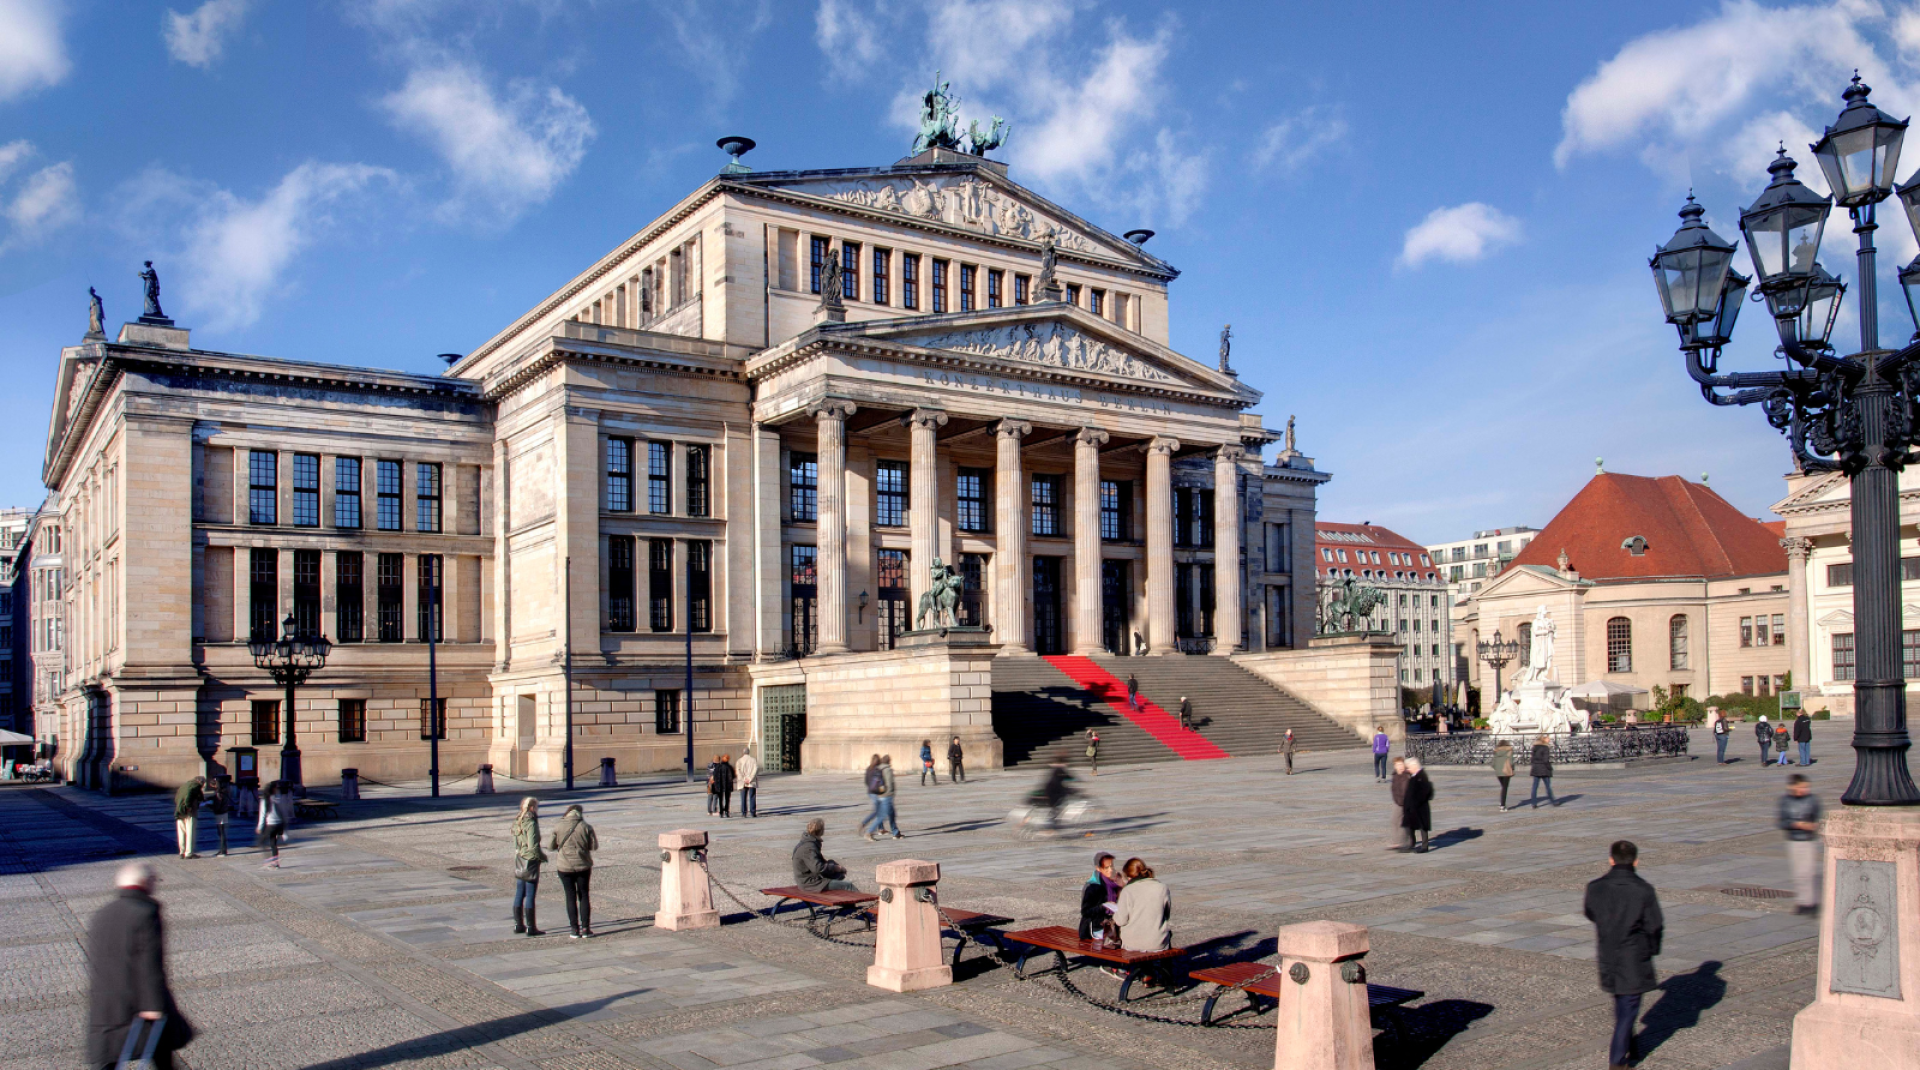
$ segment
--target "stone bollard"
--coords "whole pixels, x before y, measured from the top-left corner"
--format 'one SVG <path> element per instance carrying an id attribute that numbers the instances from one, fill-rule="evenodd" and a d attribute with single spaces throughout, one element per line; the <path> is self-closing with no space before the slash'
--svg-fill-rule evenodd
<path id="1" fill-rule="evenodd" d="M 705 855 L 708 838 L 707 832 L 695 830 L 678 830 L 658 835 L 661 854 L 660 910 L 655 914 L 654 927 L 667 930 L 703 929 L 720 926 L 719 913 L 714 909 L 709 876 L 698 860 Z"/>
<path id="2" fill-rule="evenodd" d="M 880 887 L 874 964 L 867 970 L 867 983 L 893 992 L 907 992 L 952 984 L 952 968 L 945 963 L 940 940 L 941 924 L 933 897 L 939 877 L 939 863 L 919 860 L 902 860 L 878 865 L 875 878 Z"/>
<path id="3" fill-rule="evenodd" d="M 343 801 L 358 801 L 360 797 L 358 770 L 354 768 L 343 768 L 341 772 L 342 779 L 341 792 Z"/>
<path id="4" fill-rule="evenodd" d="M 1314 921 L 1285 926 L 1278 930 L 1277 948 L 1281 963 L 1280 996 L 1276 1013 L 1277 1032 L 1275 1070 L 1370 1070 L 1374 1065 L 1371 1017 L 1362 959 L 1369 949 L 1368 929 L 1364 926 L 1328 921 Z"/>
<path id="5" fill-rule="evenodd" d="M 493 766 L 489 764 L 478 765 L 476 776 L 476 794 L 491 794 L 495 793 L 493 777 Z"/>
<path id="6" fill-rule="evenodd" d="M 617 786 L 615 771 L 615 759 L 611 757 L 603 757 L 600 763 L 600 777 L 599 786 L 606 787 L 612 787 Z"/>

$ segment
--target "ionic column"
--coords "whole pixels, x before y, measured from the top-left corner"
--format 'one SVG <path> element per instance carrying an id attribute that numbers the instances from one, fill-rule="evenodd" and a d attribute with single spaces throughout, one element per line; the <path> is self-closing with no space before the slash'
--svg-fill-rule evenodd
<path id="1" fill-rule="evenodd" d="M 821 402 L 811 411 L 816 420 L 819 475 L 817 503 L 817 555 L 819 614 L 817 651 L 822 654 L 848 652 L 846 613 L 845 421 L 856 410 L 852 402 L 834 399 Z"/>
<path id="2" fill-rule="evenodd" d="M 1108 432 L 1095 428 L 1082 428 L 1074 437 L 1075 481 L 1074 552 L 1075 586 L 1072 643 L 1073 654 L 1085 656 L 1101 652 L 1101 542 L 1099 528 L 1099 448 L 1109 440 Z"/>
<path id="3" fill-rule="evenodd" d="M 1788 587 L 1789 597 L 1788 630 L 1789 662 L 1793 688 L 1803 690 L 1811 686 L 1809 616 L 1807 567 L 1813 545 L 1811 540 L 1803 537 L 1789 537 L 1779 540 L 1788 557 Z M 1711 664 L 1702 663 L 1698 666 L 1703 679 Z M 1706 648 L 1703 640 L 1697 648 L 1703 652 Z M 1705 633 L 1704 621 L 1700 633 Z"/>
<path id="4" fill-rule="evenodd" d="M 1222 446 L 1216 451 L 1214 498 L 1215 590 L 1214 653 L 1224 655 L 1233 653 L 1242 643 L 1244 623 L 1240 569 L 1242 525 L 1238 487 L 1238 464 L 1245 452 L 1238 446 Z"/>
<path id="5" fill-rule="evenodd" d="M 916 612 L 922 595 L 930 589 L 930 567 L 938 555 L 937 542 L 938 469 L 936 459 L 938 429 L 948 421 L 947 413 L 919 408 L 906 417 L 910 432 L 909 516 L 911 547 L 909 570 L 910 612 Z"/>
<path id="6" fill-rule="evenodd" d="M 1166 437 L 1157 437 L 1148 442 L 1146 463 L 1148 640 L 1150 654 L 1164 654 L 1175 650 L 1173 526 L 1170 462 L 1172 453 L 1179 449 L 1179 441 Z"/>
<path id="7" fill-rule="evenodd" d="M 1000 420 L 995 427 L 996 449 L 996 510 L 997 586 L 993 615 L 993 637 L 1007 653 L 1023 653 L 1031 651 L 1029 620 L 1024 610 L 1029 562 L 1026 551 L 1028 527 L 1027 508 L 1028 500 L 1021 453 L 1022 440 L 1032 430 L 1031 424 L 1015 420 Z"/>

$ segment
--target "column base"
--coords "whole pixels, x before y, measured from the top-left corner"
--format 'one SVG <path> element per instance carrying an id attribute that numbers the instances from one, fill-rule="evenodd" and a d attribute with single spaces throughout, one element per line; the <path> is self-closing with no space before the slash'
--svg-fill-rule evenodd
<path id="1" fill-rule="evenodd" d="M 866 978 L 868 985 L 899 993 L 923 990 L 952 984 L 952 971 L 950 966 L 925 967 L 917 969 L 903 970 L 874 965 L 869 967 Z"/>
<path id="2" fill-rule="evenodd" d="M 654 914 L 654 928 L 672 931 L 679 931 L 717 928 L 721 924 L 719 915 L 716 909 L 691 913 L 675 914 L 661 912 Z"/>

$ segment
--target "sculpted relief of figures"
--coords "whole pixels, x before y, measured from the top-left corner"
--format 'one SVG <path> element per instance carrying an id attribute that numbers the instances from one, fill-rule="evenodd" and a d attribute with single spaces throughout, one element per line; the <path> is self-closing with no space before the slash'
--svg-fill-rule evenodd
<path id="1" fill-rule="evenodd" d="M 1058 247 L 1086 253 L 1099 252 L 1101 247 L 1085 236 L 1065 230 L 978 178 L 971 177 L 940 183 L 918 178 L 890 180 L 865 179 L 848 182 L 811 184 L 801 189 L 839 201 L 877 210 L 935 220 L 989 234 L 1013 236 L 1033 240 L 1052 229 Z"/>
<path id="2" fill-rule="evenodd" d="M 1178 382 L 1173 376 L 1121 349 L 1092 338 L 1059 323 L 1044 323 L 1006 326 L 911 340 L 922 346 L 1157 382 Z"/>

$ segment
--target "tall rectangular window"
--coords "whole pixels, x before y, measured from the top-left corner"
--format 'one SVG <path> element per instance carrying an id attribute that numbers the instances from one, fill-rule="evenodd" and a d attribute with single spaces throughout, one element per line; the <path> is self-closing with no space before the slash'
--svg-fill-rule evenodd
<path id="1" fill-rule="evenodd" d="M 711 604 L 712 574 L 712 543 L 705 540 L 694 540 L 687 543 L 688 593 L 688 617 L 690 630 L 696 632 L 712 632 L 712 608 Z"/>
<path id="2" fill-rule="evenodd" d="M 251 726 L 251 742 L 255 747 L 280 743 L 279 719 L 280 705 L 279 700 L 254 700 L 250 702 Z"/>
<path id="3" fill-rule="evenodd" d="M 1001 269 L 988 269 L 987 274 L 987 308 L 998 308 L 1003 306 L 1002 296 L 1004 273 Z"/>
<path id="4" fill-rule="evenodd" d="M 252 548 L 249 559 L 249 603 L 250 639 L 273 640 L 280 635 L 280 623 L 278 617 L 278 551 L 270 548 Z"/>
<path id="5" fill-rule="evenodd" d="M 1751 615 L 1739 618 L 1740 638 L 1739 645 L 1744 648 L 1754 646 L 1753 621 Z M 1764 644 L 1764 635 L 1762 640 Z"/>
<path id="6" fill-rule="evenodd" d="M 1910 679 L 1920 678 L 1920 630 L 1910 629 L 1902 631 L 1902 654 L 1903 678 Z"/>
<path id="7" fill-rule="evenodd" d="M 320 457 L 314 454 L 295 454 L 293 461 L 293 525 L 304 527 L 318 527 L 320 522 Z"/>
<path id="8" fill-rule="evenodd" d="M 296 634 L 312 636 L 321 634 L 320 550 L 294 550 L 293 555 L 293 611 Z"/>
<path id="9" fill-rule="evenodd" d="M 656 515 L 668 515 L 671 511 L 671 444 L 662 442 L 648 442 L 648 513 Z"/>
<path id="10" fill-rule="evenodd" d="M 1785 614 L 1772 614 L 1772 644 L 1776 646 L 1786 646 Z"/>
<path id="11" fill-rule="evenodd" d="M 1852 681 L 1855 677 L 1855 656 L 1854 633 L 1832 633 L 1832 646 L 1833 680 L 1838 681 Z"/>
<path id="12" fill-rule="evenodd" d="M 981 554 L 964 553 L 960 555 L 958 572 L 961 580 L 961 590 L 956 615 L 961 626 L 978 626 L 985 623 L 983 608 L 984 592 L 984 582 L 986 574 L 986 556 Z"/>
<path id="13" fill-rule="evenodd" d="M 402 616 L 404 555 L 396 553 L 380 553 L 377 558 L 376 583 L 378 642 L 399 642 L 403 640 Z"/>
<path id="14" fill-rule="evenodd" d="M 962 467 L 958 470 L 956 486 L 957 492 L 956 522 L 960 530 L 967 532 L 986 532 L 990 530 L 987 493 L 990 479 L 987 469 Z"/>
<path id="15" fill-rule="evenodd" d="M 975 310 L 975 299 L 977 268 L 973 265 L 963 264 L 960 269 L 960 311 L 966 312 Z"/>
<path id="16" fill-rule="evenodd" d="M 423 698 L 419 700 L 420 706 L 420 739 L 425 740 L 434 739 L 445 740 L 447 736 L 447 698 L 431 699 Z"/>
<path id="17" fill-rule="evenodd" d="M 338 743 L 366 743 L 366 699 L 340 699 L 338 710 Z"/>
<path id="18" fill-rule="evenodd" d="M 817 642 L 817 546 L 794 545 L 789 548 L 790 559 L 789 580 L 792 643 L 795 653 L 802 655 L 813 653 Z"/>
<path id="19" fill-rule="evenodd" d="M 633 472 L 632 463 L 633 439 L 621 437 L 608 437 L 607 442 L 606 477 L 607 485 L 607 509 L 612 512 L 631 512 L 633 508 Z"/>
<path id="20" fill-rule="evenodd" d="M 357 551 L 344 551 L 336 554 L 336 607 L 335 640 L 339 642 L 361 642 L 364 636 L 363 554 Z"/>
<path id="21" fill-rule="evenodd" d="M 635 542 L 632 536 L 615 535 L 609 538 L 608 609 L 608 630 L 615 632 L 632 632 L 636 629 L 635 608 Z"/>
<path id="22" fill-rule="evenodd" d="M 655 691 L 654 698 L 655 730 L 659 735 L 671 735 L 680 733 L 680 691 L 676 689 Z"/>
<path id="23" fill-rule="evenodd" d="M 907 522 L 909 494 L 909 475 L 907 462 L 882 460 L 877 463 L 876 480 L 876 524 L 880 526 L 904 526 Z"/>
<path id="24" fill-rule="evenodd" d="M 417 633 L 422 641 L 444 642 L 442 603 L 444 596 L 444 582 L 442 556 L 437 554 L 422 554 L 417 559 Z"/>
<path id="25" fill-rule="evenodd" d="M 1920 580 L 1920 557 L 1902 557 L 1901 562 L 1901 580 L 1906 581 Z"/>
<path id="26" fill-rule="evenodd" d="M 706 517 L 710 515 L 709 496 L 709 448 L 702 445 L 689 445 L 686 449 L 687 473 L 687 515 L 693 517 Z"/>
<path id="27" fill-rule="evenodd" d="M 903 253 L 901 265 L 902 269 L 902 308 L 909 310 L 919 310 L 919 272 L 920 258 L 919 254 Z"/>
<path id="28" fill-rule="evenodd" d="M 1014 280 L 1014 305 L 1023 306 L 1030 303 L 1030 290 L 1031 280 L 1030 276 L 1023 274 L 1016 274 Z"/>
<path id="29" fill-rule="evenodd" d="M 1105 317 L 1105 291 L 1100 289 L 1090 289 L 1089 294 L 1089 311 L 1095 315 Z"/>
<path id="30" fill-rule="evenodd" d="M 875 248 L 872 257 L 872 299 L 875 304 L 886 305 L 890 303 L 890 270 L 891 250 Z"/>
<path id="31" fill-rule="evenodd" d="M 795 452 L 790 454 L 789 491 L 789 519 L 796 522 L 813 521 L 817 518 L 818 471 L 817 454 Z"/>
<path id="32" fill-rule="evenodd" d="M 401 518 L 402 468 L 400 460 L 378 460 L 376 470 L 377 514 L 377 528 L 384 531 L 398 531 L 402 529 Z"/>
<path id="33" fill-rule="evenodd" d="M 269 525 L 277 523 L 277 453 L 265 450 L 251 450 L 249 457 L 249 523 Z"/>
<path id="34" fill-rule="evenodd" d="M 416 473 L 417 531 L 435 533 L 442 531 L 442 466 L 438 463 L 423 463 L 417 465 Z"/>
<path id="35" fill-rule="evenodd" d="M 667 632 L 673 629 L 672 596 L 672 555 L 673 539 L 651 539 L 649 543 L 649 614 L 650 630 L 654 632 Z"/>
<path id="36" fill-rule="evenodd" d="M 343 529 L 359 529 L 362 525 L 361 494 L 361 463 L 359 458 L 349 457 L 337 457 L 335 461 L 336 480 L 334 525 Z"/>
<path id="37" fill-rule="evenodd" d="M 850 300 L 857 300 L 860 295 L 860 243 L 843 241 L 841 246 L 842 274 L 842 287 L 843 297 Z"/>
<path id="38" fill-rule="evenodd" d="M 934 259 L 931 263 L 931 280 L 930 291 L 932 312 L 937 314 L 947 312 L 947 277 L 948 261 L 941 259 Z"/>
<path id="39" fill-rule="evenodd" d="M 1060 480 L 1058 476 L 1036 475 L 1031 478 L 1030 490 L 1031 520 L 1031 534 L 1038 536 L 1056 536 L 1060 534 L 1059 501 Z"/>
<path id="40" fill-rule="evenodd" d="M 821 236 L 812 236 L 810 240 L 810 292 L 816 294 L 822 293 L 822 282 L 826 258 L 830 250 L 829 239 Z"/>
<path id="41" fill-rule="evenodd" d="M 1110 541 L 1127 541 L 1131 538 L 1132 485 L 1130 481 L 1103 481 L 1099 485 L 1099 508 L 1100 538 Z"/>

